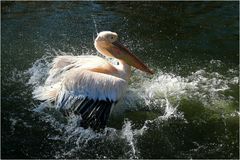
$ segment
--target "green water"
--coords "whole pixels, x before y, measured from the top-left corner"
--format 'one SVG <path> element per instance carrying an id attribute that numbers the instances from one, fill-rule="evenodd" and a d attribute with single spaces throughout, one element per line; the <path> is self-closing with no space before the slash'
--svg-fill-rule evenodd
<path id="1" fill-rule="evenodd" d="M 1 144 L 1 158 L 128 158 L 226 158 L 239 158 L 239 2 L 234 2 L 1 2 Z M 150 77 L 137 70 L 133 70 L 133 74 L 129 83 L 129 89 L 123 98 L 115 108 L 106 129 L 103 133 L 95 133 L 90 130 L 85 130 L 77 126 L 77 118 L 67 119 L 45 103 L 37 101 L 32 98 L 32 92 L 44 83 L 52 60 L 55 56 L 65 54 L 77 55 L 86 54 L 97 54 L 93 44 L 93 38 L 96 37 L 96 33 L 104 30 L 110 30 L 118 33 L 121 41 L 141 59 L 155 70 L 156 74 Z"/>

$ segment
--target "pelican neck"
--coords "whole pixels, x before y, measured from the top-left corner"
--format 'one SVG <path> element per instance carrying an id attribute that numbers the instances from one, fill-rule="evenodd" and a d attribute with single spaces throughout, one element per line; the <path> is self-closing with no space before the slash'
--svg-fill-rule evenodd
<path id="1" fill-rule="evenodd" d="M 126 80 L 129 80 L 131 73 L 131 66 L 128 65 L 125 61 L 121 60 L 118 59 L 119 65 L 117 67 L 121 77 L 122 78 Z"/>

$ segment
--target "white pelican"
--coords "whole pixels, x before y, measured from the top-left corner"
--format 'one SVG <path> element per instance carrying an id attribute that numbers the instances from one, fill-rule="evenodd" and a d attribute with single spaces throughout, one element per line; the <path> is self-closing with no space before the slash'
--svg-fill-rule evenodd
<path id="1" fill-rule="evenodd" d="M 103 58 L 96 56 L 59 56 L 54 59 L 47 79 L 43 88 L 34 93 L 34 98 L 41 100 L 55 102 L 56 108 L 66 115 L 73 114 L 80 115 L 82 119 L 80 125 L 85 128 L 90 127 L 95 130 L 105 127 L 111 110 L 112 106 L 116 104 L 123 94 L 127 86 L 130 75 L 130 66 L 134 67 L 150 74 L 154 73 L 143 63 L 127 49 L 117 41 L 118 37 L 116 33 L 108 31 L 104 31 L 99 33 L 94 43 L 96 50 L 102 54 L 108 57 L 116 58 L 120 63 L 117 65 L 113 65 Z"/>

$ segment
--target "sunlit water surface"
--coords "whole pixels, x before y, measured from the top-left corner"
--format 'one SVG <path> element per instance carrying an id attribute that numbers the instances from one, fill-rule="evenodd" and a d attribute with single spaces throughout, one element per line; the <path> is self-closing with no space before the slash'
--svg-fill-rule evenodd
<path id="1" fill-rule="evenodd" d="M 2 4 L 2 20 L 1 81 L 1 116 L 2 132 L 1 136 L 2 158 L 239 158 L 239 79 L 238 75 L 239 59 L 239 41 L 238 2 L 120 2 L 10 2 Z M 148 76 L 137 70 L 133 70 L 128 91 L 114 109 L 107 128 L 99 133 L 79 127 L 79 117 L 65 118 L 50 104 L 32 99 L 32 92 L 43 85 L 51 65 L 52 59 L 58 55 L 98 55 L 92 43 L 96 33 L 103 30 L 110 30 L 118 33 L 122 42 L 157 72 L 154 76 Z"/>

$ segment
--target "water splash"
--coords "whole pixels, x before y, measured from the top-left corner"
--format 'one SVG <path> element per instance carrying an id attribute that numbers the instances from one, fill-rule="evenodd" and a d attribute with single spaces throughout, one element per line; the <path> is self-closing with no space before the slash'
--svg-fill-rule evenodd
<path id="1" fill-rule="evenodd" d="M 50 104 L 44 103 L 39 104 L 33 111 L 41 114 L 42 120 L 51 124 L 53 128 L 61 133 L 54 136 L 49 137 L 49 139 L 62 141 L 69 148 L 63 148 L 62 151 L 56 153 L 56 158 L 72 158 L 84 150 L 87 150 L 92 143 L 101 143 L 114 142 L 123 140 L 125 143 L 123 144 L 127 150 L 122 158 L 142 158 L 137 146 L 138 142 L 137 139 L 142 136 L 152 127 L 158 127 L 163 122 L 173 117 L 177 118 L 184 119 L 184 115 L 177 110 L 182 99 L 199 99 L 205 106 L 209 106 L 217 101 L 222 100 L 224 96 L 223 92 L 229 89 L 231 84 L 238 84 L 239 80 L 238 77 L 226 77 L 216 72 L 210 73 L 202 69 L 195 72 L 186 77 L 179 76 L 169 73 L 158 72 L 155 77 L 151 79 L 140 74 L 136 70 L 133 74 L 134 83 L 130 84 L 129 89 L 121 102 L 115 107 L 115 111 L 121 110 L 121 112 L 115 112 L 119 115 L 124 115 L 125 112 L 131 110 L 134 112 L 142 109 L 146 109 L 158 113 L 157 117 L 150 119 L 145 119 L 140 127 L 136 128 L 133 121 L 125 119 L 120 130 L 114 128 L 108 127 L 100 133 L 96 133 L 90 129 L 84 129 L 79 126 L 80 119 L 77 115 L 67 119 L 53 109 L 49 109 Z M 49 54 L 36 61 L 30 69 L 26 72 L 30 77 L 28 84 L 33 86 L 34 90 L 41 86 L 44 82 L 47 76 L 47 73 L 51 66 L 51 61 L 55 55 L 67 55 L 72 54 L 53 49 L 51 54 Z M 92 51 L 88 51 L 84 54 L 94 54 Z M 97 157 L 104 158 L 104 156 L 96 155 Z M 106 155 L 105 158 L 109 158 Z"/>
<path id="2" fill-rule="evenodd" d="M 98 33 L 97 25 L 96 21 L 93 15 L 91 15 L 93 22 L 96 34 L 97 36 L 99 32 Z"/>
<path id="3" fill-rule="evenodd" d="M 125 154 L 129 155 L 130 159 L 138 159 L 138 156 L 137 155 L 138 151 L 137 151 L 135 143 L 136 143 L 134 137 L 134 133 L 132 129 L 132 126 L 131 122 L 126 120 L 124 123 L 122 131 L 122 138 L 126 139 L 128 145 L 130 146 L 131 150 Z"/>

